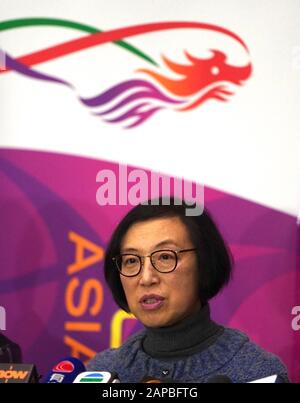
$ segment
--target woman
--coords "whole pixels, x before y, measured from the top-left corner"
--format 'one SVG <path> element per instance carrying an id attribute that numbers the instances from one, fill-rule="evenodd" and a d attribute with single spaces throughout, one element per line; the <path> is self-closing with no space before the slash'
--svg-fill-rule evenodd
<path id="1" fill-rule="evenodd" d="M 247 382 L 277 374 L 277 382 L 289 382 L 286 369 L 277 357 L 265 351 L 250 341 L 245 334 L 219 325 L 211 320 L 208 301 L 217 294 L 230 279 L 232 267 L 230 254 L 217 228 L 206 210 L 200 216 L 186 216 L 186 203 L 176 204 L 173 198 L 168 205 L 150 203 L 138 205 L 128 213 L 115 230 L 107 250 L 104 268 L 106 280 L 118 305 L 127 312 L 131 312 L 145 326 L 145 330 L 132 336 L 118 349 L 108 349 L 96 355 L 88 365 L 88 370 L 117 372 L 121 382 L 138 382 L 146 376 L 162 380 L 167 379 L 180 382 L 208 382 L 222 375 L 234 382 Z"/>

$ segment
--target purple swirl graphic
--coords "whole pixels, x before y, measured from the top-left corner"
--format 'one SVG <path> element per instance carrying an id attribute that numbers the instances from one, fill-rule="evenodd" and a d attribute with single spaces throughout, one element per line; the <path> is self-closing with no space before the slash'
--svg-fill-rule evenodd
<path id="1" fill-rule="evenodd" d="M 90 98 L 81 98 L 81 101 L 87 106 L 95 108 L 96 107 L 105 107 L 111 102 L 115 101 L 117 103 L 103 111 L 94 113 L 95 115 L 102 116 L 106 116 L 114 112 L 118 112 L 124 107 L 128 108 L 126 111 L 113 118 L 108 118 L 103 120 L 111 123 L 122 122 L 130 118 L 136 118 L 134 122 L 125 127 L 130 128 L 138 126 L 155 113 L 163 108 L 163 106 L 155 105 L 153 101 L 160 101 L 167 104 L 180 104 L 184 102 L 167 96 L 155 85 L 145 80 L 129 80 L 114 86 L 97 96 Z M 136 101 L 147 100 L 151 100 L 151 103 L 147 102 L 141 102 L 130 108 L 130 106 Z M 125 98 L 121 99 L 123 95 Z"/>

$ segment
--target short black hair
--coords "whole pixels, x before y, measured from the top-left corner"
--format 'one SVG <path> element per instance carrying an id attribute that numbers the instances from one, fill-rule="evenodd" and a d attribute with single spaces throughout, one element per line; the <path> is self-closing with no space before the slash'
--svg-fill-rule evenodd
<path id="1" fill-rule="evenodd" d="M 178 217 L 186 227 L 194 247 L 197 248 L 197 254 L 198 268 L 200 273 L 199 280 L 199 298 L 202 304 L 206 303 L 218 293 L 229 281 L 231 277 L 233 264 L 233 259 L 230 251 L 212 218 L 204 207 L 202 214 L 195 216 L 190 216 L 186 215 L 186 209 L 191 208 L 191 204 L 186 204 L 185 201 L 170 197 L 167 206 L 162 198 L 156 199 L 156 201 L 148 200 L 147 204 L 143 203 L 136 206 L 131 210 L 127 214 L 118 225 L 113 234 L 107 248 L 104 264 L 105 279 L 111 290 L 114 299 L 118 306 L 127 312 L 131 312 L 130 311 L 120 279 L 120 274 L 115 265 L 112 258 L 120 253 L 122 240 L 129 229 L 134 223 L 155 219 L 174 217 Z"/>

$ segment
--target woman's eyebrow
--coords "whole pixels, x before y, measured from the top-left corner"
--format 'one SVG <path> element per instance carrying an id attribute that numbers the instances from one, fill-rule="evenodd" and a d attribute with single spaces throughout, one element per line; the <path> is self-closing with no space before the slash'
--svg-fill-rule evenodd
<path id="1" fill-rule="evenodd" d="M 170 245 L 171 244 L 177 247 L 180 246 L 172 239 L 166 239 L 162 241 L 161 241 L 154 246 L 153 249 L 154 250 L 160 247 L 162 247 L 166 245 Z M 132 247 L 122 248 L 122 253 L 136 253 L 140 250 Z"/>
<path id="2" fill-rule="evenodd" d="M 135 252 L 139 252 L 139 250 L 131 247 L 127 247 L 129 248 L 122 248 L 121 253 Z"/>
<path id="3" fill-rule="evenodd" d="M 155 245 L 155 248 L 171 244 L 175 246 L 179 246 L 176 242 L 175 240 L 171 239 L 168 239 L 164 240 Z"/>

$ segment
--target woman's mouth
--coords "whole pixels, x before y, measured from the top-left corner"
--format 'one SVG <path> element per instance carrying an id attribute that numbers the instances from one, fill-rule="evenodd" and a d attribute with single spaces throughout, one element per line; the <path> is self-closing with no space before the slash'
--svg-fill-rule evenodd
<path id="1" fill-rule="evenodd" d="M 153 294 L 149 295 L 144 295 L 139 301 L 143 309 L 148 310 L 155 310 L 159 308 L 163 305 L 165 298 L 164 298 L 161 296 Z"/>

